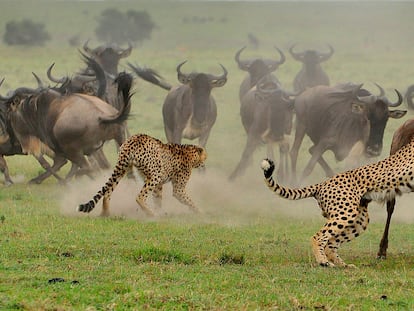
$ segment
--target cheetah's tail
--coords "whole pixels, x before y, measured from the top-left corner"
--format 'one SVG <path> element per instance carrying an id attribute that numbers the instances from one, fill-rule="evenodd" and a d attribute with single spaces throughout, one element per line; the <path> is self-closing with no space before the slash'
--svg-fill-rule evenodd
<path id="1" fill-rule="evenodd" d="M 264 159 L 261 164 L 261 167 L 263 171 L 266 183 L 269 189 L 284 198 L 292 200 L 297 200 L 312 197 L 316 194 L 318 189 L 318 185 L 314 185 L 308 186 L 303 188 L 293 189 L 279 185 L 273 178 L 272 175 L 274 171 L 275 167 L 274 162 L 269 159 Z"/>
<path id="2" fill-rule="evenodd" d="M 98 201 L 101 199 L 102 195 L 99 193 L 96 195 L 95 195 L 93 199 L 88 202 L 84 204 L 80 204 L 77 209 L 77 211 L 87 213 L 91 212 L 95 207 Z"/>

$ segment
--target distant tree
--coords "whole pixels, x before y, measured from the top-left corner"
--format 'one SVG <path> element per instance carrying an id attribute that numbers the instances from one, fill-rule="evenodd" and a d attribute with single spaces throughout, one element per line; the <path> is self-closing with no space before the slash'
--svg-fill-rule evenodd
<path id="1" fill-rule="evenodd" d="M 155 26 L 149 14 L 145 11 L 140 11 L 130 10 L 125 13 L 123 13 L 114 8 L 110 8 L 103 11 L 101 15 L 98 19 L 99 24 L 95 31 L 96 35 L 99 40 L 121 44 L 125 43 L 129 41 L 134 42 L 140 42 L 146 39 L 150 39 L 152 31 L 155 27 Z"/>
<path id="2" fill-rule="evenodd" d="M 6 28 L 3 40 L 6 44 L 11 45 L 26 45 L 30 46 L 39 45 L 43 45 L 46 41 L 50 40 L 50 36 L 48 32 L 44 28 L 44 24 L 40 23 L 36 23 L 28 19 L 24 19 L 23 21 L 19 22 L 15 21 L 11 21 L 6 24 Z"/>

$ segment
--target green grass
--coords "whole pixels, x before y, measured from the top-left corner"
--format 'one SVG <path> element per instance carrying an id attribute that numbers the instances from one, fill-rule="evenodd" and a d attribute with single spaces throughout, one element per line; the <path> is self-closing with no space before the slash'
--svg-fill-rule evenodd
<path id="1" fill-rule="evenodd" d="M 363 82 L 375 92 L 372 82 L 377 82 L 385 88 L 391 100 L 395 100 L 394 87 L 404 93 L 407 86 L 414 83 L 412 33 L 414 4 L 409 2 L 393 3 L 378 2 L 356 3 L 253 2 L 93 1 L 67 1 L 53 2 L 1 1 L 0 36 L 7 21 L 26 17 L 44 22 L 53 39 L 44 47 L 25 48 L 0 45 L 1 75 L 6 79 L 0 90 L 1 95 L 18 86 L 35 86 L 32 70 L 45 79 L 46 69 L 55 61 L 55 75 L 72 74 L 82 66 L 76 47 L 69 46 L 68 39 L 77 33 L 82 41 L 90 38 L 91 47 L 99 45 L 93 34 L 101 10 L 115 6 L 122 10 L 130 8 L 147 10 L 158 26 L 151 40 L 134 49 L 127 61 L 155 68 L 171 83 L 176 83 L 175 65 L 188 58 L 182 71 L 201 70 L 216 74 L 221 70 L 218 63 L 222 63 L 229 71 L 229 79 L 226 85 L 213 91 L 218 104 L 218 117 L 207 146 L 209 155 L 206 174 L 194 174 L 189 186 L 189 192 L 204 214 L 195 215 L 171 198 L 171 190 L 166 186 L 164 208 L 168 215 L 149 218 L 136 209 L 134 197 L 141 184 L 124 180 L 116 190 L 111 204 L 112 218 L 99 218 L 100 206 L 89 217 L 75 213 L 76 205 L 89 199 L 105 180 L 104 176 L 95 180 L 79 179 L 66 186 L 60 186 L 51 178 L 41 185 L 26 185 L 27 181 L 42 171 L 34 159 L 27 156 L 6 157 L 16 184 L 11 187 L 0 186 L 0 310 L 258 310 L 414 310 L 414 262 L 412 214 L 410 196 L 399 200 L 390 236 L 389 258 L 383 262 L 374 259 L 382 232 L 386 212 L 374 204 L 370 208 L 372 221 L 366 233 L 341 248 L 340 253 L 346 262 L 355 264 L 358 269 L 326 269 L 316 266 L 308 239 L 324 224 L 314 201 L 286 202 L 272 195 L 264 186 L 259 166 L 260 159 L 266 155 L 263 147 L 255 153 L 254 161 L 244 177 L 231 185 L 226 179 L 238 161 L 245 144 L 245 136 L 239 117 L 238 87 L 245 74 L 236 67 L 233 54 L 246 43 L 247 34 L 251 32 L 259 37 L 261 44 L 258 50 L 247 48 L 243 57 L 279 57 L 272 46 L 276 45 L 286 53 L 292 42 L 324 48 L 327 42 L 336 48 L 335 54 L 324 66 L 333 83 L 346 81 Z M 164 139 L 161 108 L 166 91 L 138 80 L 134 86 L 133 113 L 129 126 L 132 133 L 143 132 Z M 291 89 L 292 79 L 300 67 L 287 53 L 287 60 L 276 73 L 286 89 Z M 384 138 L 384 158 L 388 152 L 393 132 L 403 121 L 413 116 L 411 111 L 404 119 L 389 121 Z M 208 24 L 185 24 L 183 17 L 213 16 L 217 22 Z M 300 167 L 304 166 L 308 158 L 309 141 L 305 141 L 300 154 Z M 115 147 L 110 142 L 104 149 L 113 164 L 116 158 Z M 309 182 L 323 180 L 323 172 L 316 167 Z M 328 153 L 327 158 L 337 171 L 343 169 L 343 163 L 336 163 Z M 122 61 L 120 69 L 126 69 L 126 61 Z M 48 282 L 61 277 L 64 282 Z"/>

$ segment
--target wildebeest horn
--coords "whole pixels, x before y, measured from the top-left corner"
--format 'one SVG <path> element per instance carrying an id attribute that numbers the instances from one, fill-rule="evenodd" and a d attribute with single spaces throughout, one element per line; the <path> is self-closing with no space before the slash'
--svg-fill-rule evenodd
<path id="1" fill-rule="evenodd" d="M 380 90 L 380 94 L 377 96 L 381 97 L 385 95 L 385 91 L 384 90 L 379 84 L 375 83 L 374 83 L 378 88 Z"/>
<path id="2" fill-rule="evenodd" d="M 301 53 L 294 52 L 293 49 L 296 45 L 296 43 L 292 45 L 289 49 L 289 51 L 292 56 L 295 60 L 302 61 L 303 59 L 304 54 L 303 52 Z"/>
<path id="3" fill-rule="evenodd" d="M 223 74 L 219 76 L 209 75 L 210 80 L 221 80 L 226 79 L 228 72 L 225 67 L 221 64 L 218 64 L 222 67 L 223 70 Z"/>
<path id="4" fill-rule="evenodd" d="M 189 77 L 188 75 L 182 73 L 181 70 L 182 65 L 183 65 L 188 61 L 186 60 L 185 60 L 177 66 L 176 70 L 177 72 L 177 76 L 179 81 L 184 84 L 188 83 Z"/>
<path id="5" fill-rule="evenodd" d="M 0 94 L 0 100 L 5 101 L 9 100 L 12 96 L 8 97 L 5 97 Z M 5 79 L 4 77 L 0 82 L 0 88 L 3 83 Z"/>
<path id="6" fill-rule="evenodd" d="M 284 63 L 286 59 L 285 55 L 284 54 L 278 47 L 274 46 L 275 49 L 279 52 L 280 56 L 280 60 L 278 62 L 277 60 L 277 65 L 280 65 Z"/>
<path id="7" fill-rule="evenodd" d="M 51 71 L 55 64 L 56 63 L 52 63 L 52 65 L 48 68 L 47 73 L 47 77 L 53 82 L 62 84 L 67 82 L 69 78 L 67 77 L 63 77 L 59 79 L 52 76 Z"/>
<path id="8" fill-rule="evenodd" d="M 319 55 L 321 63 L 323 61 L 329 60 L 328 59 L 333 55 L 334 51 L 334 48 L 330 45 L 328 43 L 329 50 L 330 48 L 329 52 L 325 53 L 321 53 L 320 51 Z"/>
<path id="9" fill-rule="evenodd" d="M 240 55 L 242 51 L 247 47 L 245 46 L 238 50 L 237 53 L 235 55 L 235 60 L 237 63 L 239 67 L 239 69 L 246 71 L 249 69 L 249 63 L 251 62 L 245 61 L 241 61 L 240 59 Z"/>
<path id="10" fill-rule="evenodd" d="M 397 102 L 393 103 L 388 100 L 387 101 L 387 105 L 390 107 L 396 107 L 400 106 L 403 101 L 403 97 L 400 92 L 396 89 L 395 88 L 395 92 L 397 93 L 398 98 Z"/>
<path id="11" fill-rule="evenodd" d="M 86 41 L 83 46 L 84 51 L 88 53 L 88 54 L 92 54 L 93 52 L 88 46 L 89 39 L 87 40 Z"/>
<path id="12" fill-rule="evenodd" d="M 131 53 L 133 47 L 130 41 L 128 41 L 128 48 L 125 49 L 120 51 L 119 53 L 119 57 L 122 58 L 128 57 Z"/>
<path id="13" fill-rule="evenodd" d="M 39 88 L 43 88 L 44 87 L 43 83 L 40 78 L 36 73 L 32 72 L 32 74 L 35 78 L 37 82 Z"/>

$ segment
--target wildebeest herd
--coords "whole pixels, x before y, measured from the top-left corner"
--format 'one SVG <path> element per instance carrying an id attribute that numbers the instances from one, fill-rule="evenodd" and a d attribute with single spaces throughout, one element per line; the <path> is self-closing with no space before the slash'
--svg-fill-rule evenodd
<path id="1" fill-rule="evenodd" d="M 197 139 L 200 146 L 206 148 L 209 136 L 217 117 L 217 108 L 212 92 L 213 88 L 225 86 L 228 76 L 228 70 L 220 64 L 221 73 L 215 74 L 198 72 L 184 73 L 183 68 L 189 66 L 185 60 L 175 67 L 179 84 L 173 87 L 154 70 L 128 64 L 131 73 L 118 72 L 119 61 L 131 54 L 132 46 L 123 49 L 116 45 L 106 44 L 93 49 L 86 42 L 81 53 L 86 67 L 74 75 L 56 78 L 52 73 L 55 63 L 47 69 L 47 76 L 54 85 L 49 87 L 34 74 L 38 84 L 38 88 L 20 87 L 0 96 L 0 168 L 3 173 L 6 185 L 13 184 L 4 156 L 20 154 L 32 154 L 46 171 L 29 182 L 40 183 L 52 175 L 61 182 L 65 182 L 76 176 L 87 175 L 93 178 L 95 171 L 112 167 L 102 149 L 106 141 L 115 140 L 119 147 L 130 135 L 127 125 L 131 107 L 131 89 L 135 75 L 168 91 L 162 109 L 165 134 L 168 142 L 180 144 L 183 138 L 192 140 Z M 242 59 L 243 47 L 235 53 L 235 60 L 239 68 L 247 73 L 240 86 L 239 93 L 241 122 L 246 133 L 246 143 L 239 162 L 229 176 L 229 181 L 234 181 L 243 174 L 252 161 L 254 151 L 264 143 L 267 147 L 267 157 L 274 159 L 273 144 L 279 145 L 280 158 L 278 172 L 279 180 L 293 184 L 302 183 L 318 163 L 329 177 L 335 173 L 322 155 L 330 149 L 339 162 L 348 157 L 376 157 L 381 154 L 385 127 L 389 118 L 397 119 L 403 117 L 407 111 L 394 109 L 402 104 L 403 96 L 396 90 L 396 101 L 387 98 L 383 89 L 378 85 L 379 95 L 373 94 L 363 87 L 363 83 L 349 82 L 331 86 L 329 78 L 320 64 L 334 55 L 334 48 L 328 44 L 329 51 L 306 50 L 300 53 L 293 44 L 288 51 L 293 59 L 304 64 L 293 80 L 294 91 L 286 91 L 274 73 L 286 60 L 284 52 L 275 46 L 279 59 Z M 411 141 L 414 132 L 412 122 L 408 122 L 398 129 L 394 136 L 391 150 L 392 154 Z M 311 157 L 300 177 L 296 174 L 296 165 L 301 143 L 306 134 L 313 144 L 309 150 Z M 386 257 L 389 224 L 395 203 L 395 197 L 387 202 L 388 217 L 378 256 Z M 414 86 L 410 86 L 405 96 L 409 107 L 413 108 Z M 57 173 L 68 161 L 72 167 L 64 179 Z M 294 144 L 290 146 L 287 137 L 294 130 Z M 44 156 L 50 157 L 54 162 L 51 166 Z"/>

